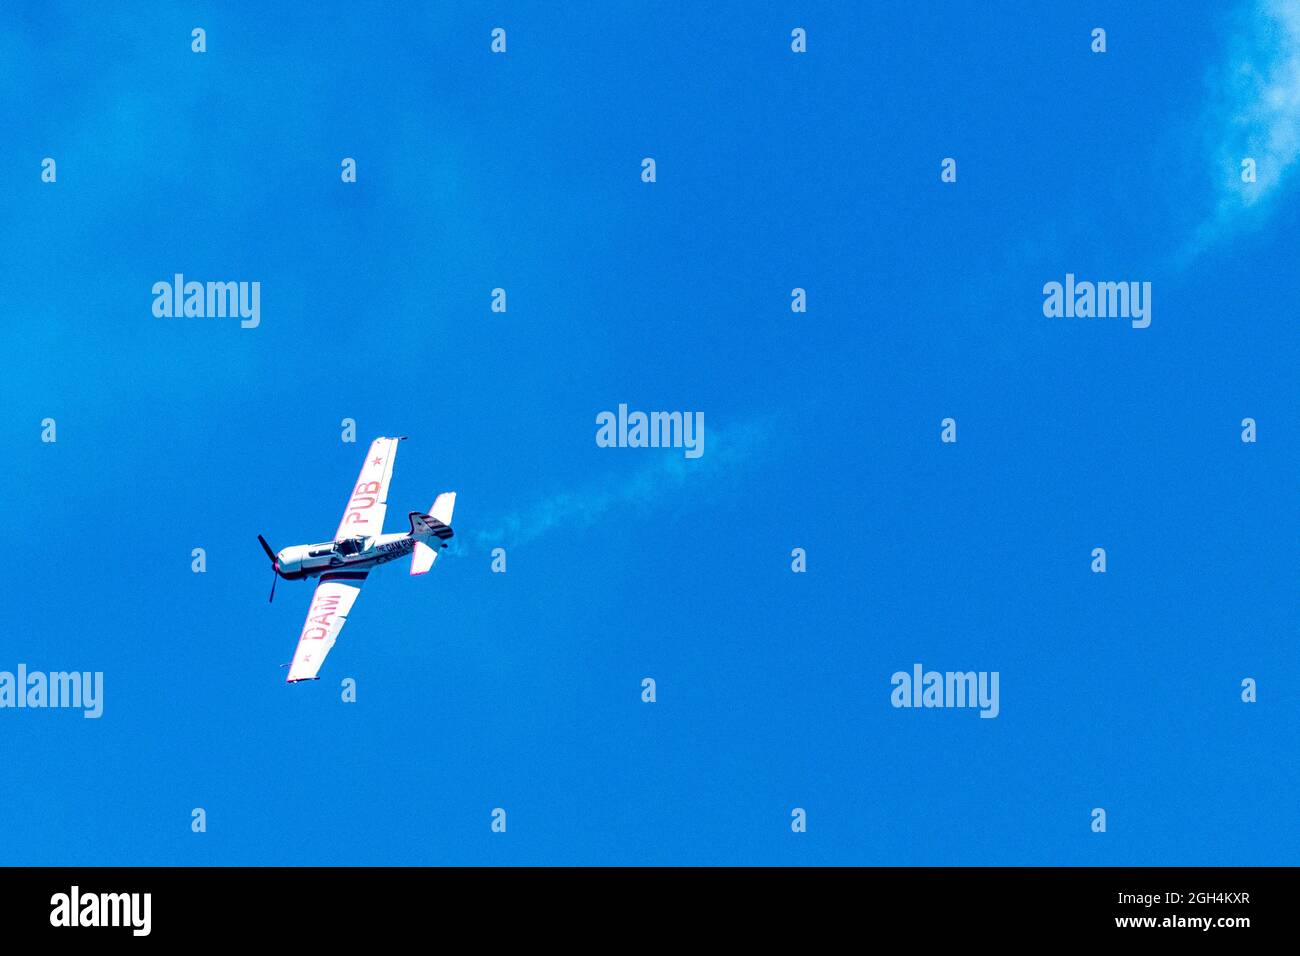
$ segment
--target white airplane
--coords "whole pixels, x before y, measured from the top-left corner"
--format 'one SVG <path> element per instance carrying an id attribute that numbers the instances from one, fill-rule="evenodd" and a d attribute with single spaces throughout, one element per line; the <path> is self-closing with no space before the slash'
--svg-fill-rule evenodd
<path id="1" fill-rule="evenodd" d="M 399 438 L 380 437 L 372 443 L 333 541 L 288 547 L 276 553 L 260 534 L 257 538 L 271 560 L 275 576 L 270 596 L 273 601 L 276 580 L 319 579 L 286 681 L 291 682 L 318 679 L 318 671 L 335 642 L 365 579 L 373 567 L 411 554 L 410 575 L 426 574 L 454 532 L 450 526 L 457 493 L 439 493 L 428 514 L 409 512 L 410 532 L 382 534 L 388 494 Z"/>

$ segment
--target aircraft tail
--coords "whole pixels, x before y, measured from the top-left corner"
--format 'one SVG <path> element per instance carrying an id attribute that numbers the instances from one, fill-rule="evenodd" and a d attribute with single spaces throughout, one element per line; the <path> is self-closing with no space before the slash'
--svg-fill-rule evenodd
<path id="1" fill-rule="evenodd" d="M 456 498 L 456 492 L 447 492 L 439 495 L 432 506 L 428 515 L 410 511 L 411 534 L 415 539 L 410 570 L 410 575 L 422 575 L 430 570 L 440 550 L 447 547 L 446 542 L 455 534 L 450 526 Z"/>

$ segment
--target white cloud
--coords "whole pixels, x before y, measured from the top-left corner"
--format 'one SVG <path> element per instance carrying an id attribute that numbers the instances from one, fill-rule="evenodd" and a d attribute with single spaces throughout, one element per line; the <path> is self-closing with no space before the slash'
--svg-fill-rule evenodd
<path id="1" fill-rule="evenodd" d="M 1258 0 L 1251 10 L 1225 69 L 1216 77 L 1217 99 L 1211 119 L 1218 152 L 1217 159 L 1225 178 L 1213 213 L 1195 234 L 1188 252 L 1191 257 L 1228 233 L 1248 223 L 1258 221 L 1294 174 L 1300 155 L 1300 0 Z M 1241 180 L 1241 161 L 1247 158 L 1255 159 L 1257 182 L 1247 183 Z"/>

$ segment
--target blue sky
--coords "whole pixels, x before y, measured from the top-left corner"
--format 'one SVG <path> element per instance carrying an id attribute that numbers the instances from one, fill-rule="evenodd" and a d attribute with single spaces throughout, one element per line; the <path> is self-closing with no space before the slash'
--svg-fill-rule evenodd
<path id="1" fill-rule="evenodd" d="M 706 10 L 663 4 L 429 4 L 398 14 L 382 3 L 266 10 L 255 4 L 8 4 L 0 17 L 5 310 L 0 415 L 10 548 L 0 669 L 103 671 L 105 715 L 0 709 L 0 864 L 1242 864 L 1295 862 L 1297 436 L 1296 285 L 1300 19 L 1297 3 L 1028 4 L 726 4 Z M 372 576 L 317 683 L 283 684 L 311 588 L 282 581 L 273 606 L 258 532 L 280 547 L 329 537 L 370 438 L 402 434 L 387 528 L 454 488 L 459 548 L 423 579 L 389 566 Z M 913 665 L 1001 673 L 1001 714 L 891 708 L 890 675 Z M 594 416 L 619 405 L 705 412 L 707 453 L 596 447 Z M 1044 318 L 1041 289 L 1065 276 L 1153 283 L 1153 324 Z M 179 271 L 191 279 L 260 281 L 262 322 L 153 317 L 151 286 Z M 1238 182 L 1240 157 L 1259 157 L 1255 189 Z M 490 547 L 507 548 L 508 573 L 490 572 Z M 1107 548 L 1107 574 L 1089 572 L 1092 548 Z M 940 183 L 942 158 L 958 159 L 958 182 Z M 342 418 L 358 422 L 358 445 L 340 442 Z M 1258 443 L 1240 442 L 1242 418 L 1258 420 Z M 357 159 L 358 182 L 340 182 L 341 158 Z M 495 26 L 507 29 L 507 54 L 488 51 Z M 790 312 L 793 287 L 808 290 L 807 314 Z M 939 423 L 956 418 L 958 443 L 941 444 Z M 207 29 L 207 53 L 190 52 L 191 28 Z M 807 549 L 808 572 L 791 573 L 791 548 Z M 1259 702 L 1240 701 L 1242 678 L 1258 680 Z M 790 52 L 793 27 L 807 29 L 808 53 Z M 494 287 L 508 290 L 508 313 L 488 309 Z M 507 809 L 507 833 L 490 833 L 492 808 Z M 207 573 L 191 573 L 191 548 L 207 549 Z M 1092 808 L 1107 809 L 1107 833 L 1090 832 Z M 657 159 L 657 183 L 640 182 L 644 156 Z M 793 807 L 808 811 L 808 832 L 791 832 Z M 207 810 L 207 833 L 190 832 L 194 807 Z M 41 182 L 42 158 L 57 160 L 57 182 Z M 40 442 L 45 417 L 57 420 L 57 443 Z"/>

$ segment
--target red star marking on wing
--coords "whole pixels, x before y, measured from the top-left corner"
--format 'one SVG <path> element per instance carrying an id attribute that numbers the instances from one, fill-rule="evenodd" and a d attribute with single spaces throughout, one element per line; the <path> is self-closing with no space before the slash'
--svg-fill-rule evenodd
<path id="1" fill-rule="evenodd" d="M 377 457 L 370 462 L 377 467 L 382 464 L 383 458 Z"/>

